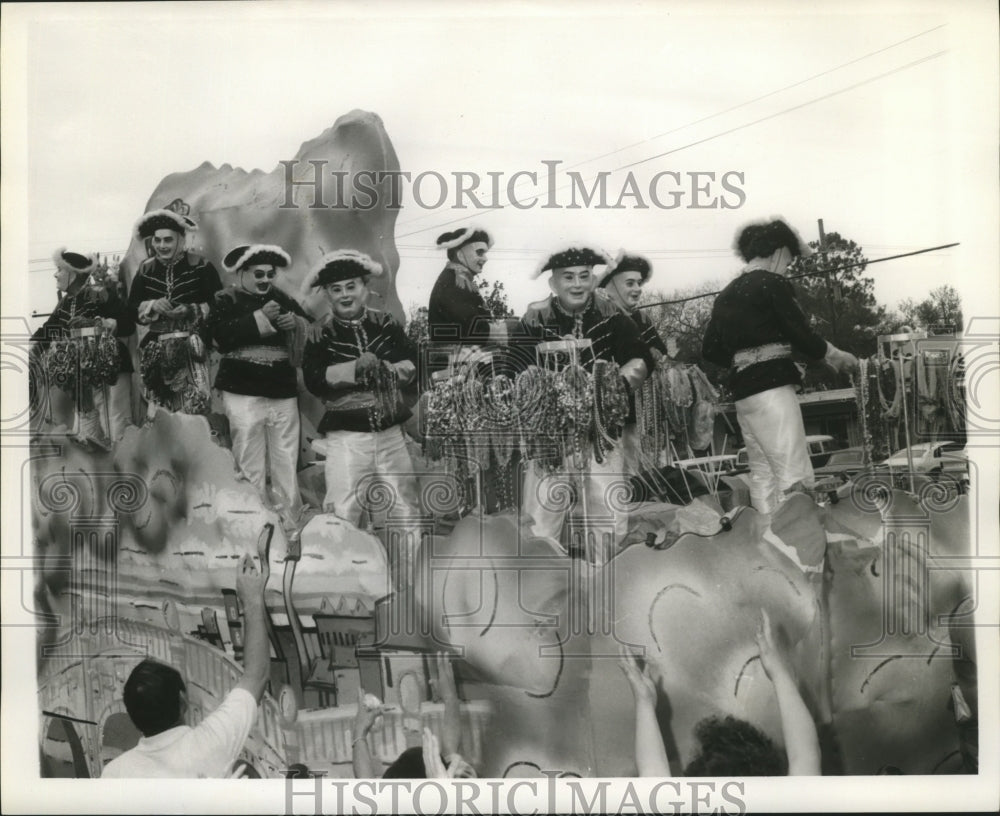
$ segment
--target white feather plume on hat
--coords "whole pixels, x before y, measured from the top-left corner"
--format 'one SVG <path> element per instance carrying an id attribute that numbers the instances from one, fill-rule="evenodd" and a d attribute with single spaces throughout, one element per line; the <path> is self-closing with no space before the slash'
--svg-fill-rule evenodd
<path id="1" fill-rule="evenodd" d="M 605 269 L 597 282 L 597 288 L 604 288 L 614 276 L 622 272 L 629 271 L 639 272 L 644 284 L 652 275 L 652 265 L 647 258 L 637 253 L 629 253 L 624 249 L 620 249 L 615 258 Z"/>
<path id="2" fill-rule="evenodd" d="M 237 247 L 230 251 L 221 262 L 226 272 L 236 273 L 243 267 L 249 265 L 253 262 L 272 265 L 276 268 L 285 268 L 291 264 L 291 259 L 288 253 L 281 247 L 274 245 L 255 244 Z"/>
<path id="3" fill-rule="evenodd" d="M 66 247 L 61 247 L 54 252 L 52 257 L 57 269 L 66 270 L 78 274 L 88 274 L 94 271 L 97 264 L 96 257 L 92 254 L 86 254 L 71 252 L 67 251 Z M 83 266 L 73 262 L 73 257 L 87 262 Z"/>
<path id="4" fill-rule="evenodd" d="M 459 247 L 465 244 L 477 233 L 481 233 L 485 236 L 487 247 L 492 249 L 493 243 L 493 239 L 491 234 L 484 228 L 475 225 L 471 225 L 461 229 L 443 234 L 436 240 L 436 246 L 445 250 Z"/>
<path id="5" fill-rule="evenodd" d="M 184 234 L 198 229 L 197 223 L 191 218 L 168 209 L 156 209 L 146 213 L 136 222 L 135 231 L 140 238 L 147 238 L 158 229 L 169 228 Z"/>

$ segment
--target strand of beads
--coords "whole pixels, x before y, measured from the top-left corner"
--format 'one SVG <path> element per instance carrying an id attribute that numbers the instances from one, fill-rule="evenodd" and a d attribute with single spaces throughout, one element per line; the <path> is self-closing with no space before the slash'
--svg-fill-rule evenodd
<path id="1" fill-rule="evenodd" d="M 52 343 L 46 357 L 46 367 L 49 380 L 60 389 L 71 393 L 76 390 L 78 371 L 78 350 L 76 344 L 71 340 L 57 340 Z"/>
<path id="2" fill-rule="evenodd" d="M 142 380 L 147 389 L 157 402 L 164 404 L 168 403 L 170 393 L 162 376 L 163 347 L 154 339 L 147 343 L 142 347 L 140 355 L 140 372 Z"/>
<path id="3" fill-rule="evenodd" d="M 902 394 L 902 383 L 903 377 L 902 370 L 903 360 L 891 360 L 886 362 L 878 369 L 878 394 L 883 413 L 889 418 L 893 419 L 898 417 L 900 413 Z M 885 393 L 891 381 L 892 385 L 892 399 L 891 403 L 887 400 Z M 886 376 L 887 372 L 890 376 Z"/>
<path id="4" fill-rule="evenodd" d="M 119 349 L 117 341 L 112 331 L 104 329 L 101 333 L 97 341 L 95 365 L 95 376 L 97 384 L 104 385 L 114 385 L 117 380 L 119 369 Z"/>
<path id="5" fill-rule="evenodd" d="M 604 454 L 613 448 L 623 429 L 628 415 L 628 395 L 618 367 L 614 362 L 596 361 L 593 372 L 594 416 L 594 447 L 596 460 L 602 463 Z"/>
<path id="6" fill-rule="evenodd" d="M 564 461 L 571 453 L 575 469 L 581 470 L 586 467 L 589 461 L 589 454 L 585 453 L 585 447 L 591 437 L 591 423 L 593 400 L 593 388 L 592 379 L 580 365 L 572 364 L 553 375 L 557 396 L 557 410 L 563 438 L 563 457 Z"/>
<path id="7" fill-rule="evenodd" d="M 862 463 L 866 468 L 872 463 L 872 442 L 867 420 L 868 385 L 868 362 L 867 358 L 860 358 L 859 363 L 859 375 L 856 387 L 856 398 L 858 414 L 861 422 L 861 432 L 863 456 Z"/>

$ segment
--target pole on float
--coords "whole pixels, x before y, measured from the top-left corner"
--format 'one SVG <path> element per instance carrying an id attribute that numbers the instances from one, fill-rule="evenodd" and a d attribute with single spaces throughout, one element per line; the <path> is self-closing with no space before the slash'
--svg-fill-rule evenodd
<path id="1" fill-rule="evenodd" d="M 908 409 L 906 395 L 907 381 L 905 363 L 905 356 L 901 345 L 899 358 L 900 372 L 901 408 L 903 418 L 905 442 L 907 455 L 909 491 L 912 495 L 914 491 L 914 476 L 913 455 L 908 418 Z M 915 352 L 912 356 L 913 365 L 917 364 Z M 910 341 L 911 347 L 915 349 L 911 339 Z"/>

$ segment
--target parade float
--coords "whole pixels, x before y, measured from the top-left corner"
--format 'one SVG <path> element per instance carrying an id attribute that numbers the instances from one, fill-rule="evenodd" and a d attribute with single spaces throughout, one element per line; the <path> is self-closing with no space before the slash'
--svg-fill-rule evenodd
<path id="1" fill-rule="evenodd" d="M 290 769 L 350 776 L 353 721 L 360 688 L 388 704 L 374 752 L 386 763 L 419 738 L 420 726 L 440 729 L 444 706 L 433 699 L 434 651 L 453 654 L 459 681 L 464 749 L 481 776 L 633 776 L 633 701 L 617 664 L 618 643 L 640 649 L 658 669 L 659 721 L 672 764 L 680 767 L 693 755 L 693 725 L 708 715 L 732 713 L 753 723 L 781 745 L 779 718 L 752 636 L 762 608 L 776 625 L 821 736 L 825 774 L 975 772 L 976 764 L 975 586 L 968 563 L 976 496 L 962 480 L 914 479 L 909 471 L 881 474 L 874 465 L 902 443 L 961 430 L 962 366 L 955 339 L 888 338 L 879 356 L 865 363 L 856 391 L 866 453 L 865 471 L 851 481 L 790 500 L 778 522 L 811 573 L 757 535 L 753 509 L 721 501 L 717 485 L 669 468 L 679 451 L 710 448 L 714 396 L 698 370 L 664 363 L 635 397 L 642 451 L 663 484 L 628 480 L 610 500 L 630 505 L 630 531 L 617 555 L 599 566 L 588 561 L 588 541 L 610 533 L 604 507 L 582 507 L 572 492 L 551 497 L 568 511 L 565 542 L 531 537 L 520 515 L 517 487 L 526 460 L 582 468 L 616 442 L 629 407 L 613 365 L 583 371 L 572 348 L 544 348 L 498 368 L 517 348 L 463 360 L 443 348 L 444 370 L 425 384 L 418 457 L 424 517 L 416 524 L 393 516 L 393 497 L 372 489 L 366 529 L 316 511 L 291 530 L 277 509 L 240 477 L 211 407 L 182 397 L 178 412 L 161 410 L 105 448 L 79 438 L 80 417 L 94 410 L 83 389 L 100 386 L 100 337 L 81 336 L 49 353 L 32 393 L 32 536 L 38 563 L 34 601 L 51 625 L 40 630 L 38 657 L 39 752 L 44 776 L 98 777 L 106 763 L 139 738 L 123 710 L 122 686 L 132 667 L 147 654 L 172 663 L 187 678 L 193 722 L 216 706 L 241 675 L 242 623 L 235 592 L 235 563 L 244 552 L 257 553 L 268 575 L 265 597 L 272 654 L 270 687 L 242 756 L 254 776 L 279 777 Z M 174 205 L 198 221 L 197 246 L 213 262 L 239 240 L 278 242 L 293 255 L 292 284 L 317 257 L 341 246 L 362 249 L 391 271 L 377 288 L 382 308 L 402 312 L 394 286 L 399 264 L 392 238 L 395 210 L 283 208 L 284 168 L 270 174 L 207 166 L 163 180 L 146 209 Z M 379 118 L 355 111 L 300 149 L 299 161 L 327 161 L 342 169 L 399 169 Z M 188 356 L 169 361 L 165 385 L 191 365 L 213 365 L 209 354 L 190 347 Z M 501 473 L 499 512 L 484 513 L 483 478 Z M 125 279 L 147 250 L 136 241 L 120 266 Z M 303 496 L 317 496 L 315 467 L 300 472 Z M 74 394 L 71 406 L 52 412 L 52 387 Z M 303 390 L 302 414 L 315 420 L 322 407 Z M 397 553 L 420 544 L 420 558 L 403 563 Z M 315 455 L 305 432 L 303 461 Z"/>

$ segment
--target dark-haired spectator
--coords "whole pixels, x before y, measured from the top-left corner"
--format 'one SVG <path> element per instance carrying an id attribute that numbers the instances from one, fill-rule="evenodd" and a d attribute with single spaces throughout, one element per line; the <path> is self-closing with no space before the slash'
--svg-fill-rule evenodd
<path id="1" fill-rule="evenodd" d="M 178 671 L 169 665 L 148 659 L 138 664 L 125 683 L 123 699 L 129 717 L 142 736 L 137 745 L 108 763 L 103 770 L 102 778 L 225 778 L 231 775 L 233 765 L 256 720 L 258 705 L 267 683 L 270 660 L 270 649 L 265 626 L 264 579 L 249 555 L 243 555 L 237 573 L 236 590 L 245 615 L 244 675 L 215 710 L 194 727 L 185 724 L 187 705 L 185 682 Z"/>
<path id="2" fill-rule="evenodd" d="M 771 622 L 765 609 L 762 614 L 755 636 L 762 665 L 775 690 L 785 748 L 784 756 L 770 738 L 750 723 L 731 716 L 705 718 L 694 727 L 700 746 L 699 754 L 685 767 L 685 776 L 813 776 L 821 774 L 821 756 L 815 724 L 799 692 L 790 668 L 775 644 Z M 670 776 L 670 767 L 655 714 L 657 690 L 647 662 L 640 670 L 636 657 L 623 646 L 620 665 L 631 685 L 636 707 L 636 728 L 635 751 L 639 776 Z"/>
<path id="3" fill-rule="evenodd" d="M 383 779 L 460 778 L 476 777 L 475 769 L 459 754 L 461 734 L 460 707 L 454 680 L 453 669 L 446 655 L 439 653 L 436 657 L 437 678 L 431 682 L 444 705 L 442 733 L 441 740 L 427 728 L 423 728 L 422 745 L 407 748 L 380 774 Z M 368 702 L 364 690 L 359 690 L 358 705 L 352 736 L 352 763 L 355 778 L 374 778 L 379 776 L 377 761 L 373 758 L 367 738 L 386 707 L 376 702 Z"/>

